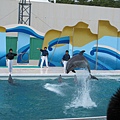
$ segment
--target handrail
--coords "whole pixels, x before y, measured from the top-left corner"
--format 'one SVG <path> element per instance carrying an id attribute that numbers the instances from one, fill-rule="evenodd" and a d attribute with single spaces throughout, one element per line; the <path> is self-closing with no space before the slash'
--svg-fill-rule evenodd
<path id="1" fill-rule="evenodd" d="M 54 119 L 57 120 L 107 120 L 106 117 L 107 116 L 100 116 L 96 117 L 90 117 L 78 118 L 68 118 L 58 119 Z M 55 120 L 53 119 L 48 119 L 51 120 Z"/>

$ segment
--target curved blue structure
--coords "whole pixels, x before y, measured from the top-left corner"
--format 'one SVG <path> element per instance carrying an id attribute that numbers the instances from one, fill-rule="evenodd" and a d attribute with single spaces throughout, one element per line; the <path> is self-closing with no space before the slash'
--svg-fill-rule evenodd
<path id="1" fill-rule="evenodd" d="M 8 28 L 7 27 L 6 32 L 20 32 L 25 33 L 29 35 L 31 35 L 37 38 L 39 38 L 43 40 L 44 40 L 44 36 L 40 35 L 34 31 L 30 28 L 25 26 L 19 26 L 12 28 Z"/>
<path id="2" fill-rule="evenodd" d="M 64 37 L 58 38 L 57 38 L 53 40 L 50 42 L 49 42 L 48 46 L 48 50 L 51 51 L 52 51 L 52 46 L 56 45 L 57 44 L 69 44 L 69 36 Z"/>
<path id="3" fill-rule="evenodd" d="M 99 47 L 93 47 L 91 53 L 90 51 L 91 56 L 92 54 L 93 56 L 96 51 L 99 52 L 108 54 L 112 56 L 113 57 L 115 57 L 120 60 L 120 56 L 118 52 L 117 54 L 117 52 L 112 50 L 108 48 L 101 47 L 97 46 Z"/>

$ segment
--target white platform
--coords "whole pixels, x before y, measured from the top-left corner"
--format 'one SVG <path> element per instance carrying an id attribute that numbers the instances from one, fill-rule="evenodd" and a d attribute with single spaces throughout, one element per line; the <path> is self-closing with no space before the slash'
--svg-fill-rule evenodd
<path id="1" fill-rule="evenodd" d="M 29 66 L 25 65 L 27 66 L 22 67 L 18 66 L 18 68 L 16 67 L 14 68 L 13 66 L 13 71 L 12 76 L 15 77 L 28 78 L 28 77 L 32 79 L 32 78 L 36 78 L 37 79 L 42 77 L 43 78 L 47 77 L 48 78 L 53 79 L 51 78 L 59 77 L 60 74 L 63 77 L 74 77 L 75 73 L 70 72 L 69 74 L 64 73 L 64 71 L 63 67 L 58 67 L 40 68 L 36 66 L 37 67 Z M 102 77 L 118 76 L 116 77 L 120 78 L 120 70 L 91 70 L 91 74 L 99 78 L 99 77 L 103 76 Z M 7 67 L 3 68 L 5 67 L 0 67 L 0 77 L 8 77 L 8 69 Z M 79 70 L 79 74 L 82 74 L 80 75 L 84 74 L 85 71 L 83 70 Z"/>

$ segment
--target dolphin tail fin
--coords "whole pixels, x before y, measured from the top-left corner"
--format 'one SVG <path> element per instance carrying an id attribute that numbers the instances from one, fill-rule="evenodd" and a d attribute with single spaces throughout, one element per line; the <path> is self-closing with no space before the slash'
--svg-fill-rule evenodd
<path id="1" fill-rule="evenodd" d="M 11 74 L 9 74 L 8 81 L 10 84 L 13 84 L 13 80 Z"/>
<path id="2" fill-rule="evenodd" d="M 67 75 L 69 72 L 67 69 L 66 71 Z"/>
<path id="3" fill-rule="evenodd" d="M 73 73 L 76 73 L 75 70 L 72 70 Z"/>
<path id="4" fill-rule="evenodd" d="M 86 51 L 85 50 L 81 50 L 83 51 L 80 51 L 79 55 L 84 55 L 82 54 Z"/>
<path id="5" fill-rule="evenodd" d="M 91 79 L 95 79 L 97 80 L 99 79 L 94 76 L 90 74 L 91 78 Z"/>
<path id="6" fill-rule="evenodd" d="M 61 74 L 58 78 L 58 81 L 61 82 L 62 82 L 62 78 Z"/>

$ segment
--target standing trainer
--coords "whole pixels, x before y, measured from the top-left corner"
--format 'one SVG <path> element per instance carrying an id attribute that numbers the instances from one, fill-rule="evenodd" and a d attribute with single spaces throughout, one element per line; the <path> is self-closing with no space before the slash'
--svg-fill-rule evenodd
<path id="1" fill-rule="evenodd" d="M 45 61 L 46 65 L 47 68 L 48 66 L 48 54 L 47 47 L 44 47 L 44 50 L 39 48 L 36 48 L 42 52 L 41 60 L 42 59 L 40 66 L 42 69 L 44 61 Z"/>
<path id="2" fill-rule="evenodd" d="M 63 56 L 62 60 L 64 67 L 64 73 L 66 69 L 66 65 L 68 61 L 70 58 L 69 51 L 67 49 L 65 53 Z"/>
<path id="3" fill-rule="evenodd" d="M 9 53 L 6 54 L 7 62 L 9 72 L 10 76 L 12 72 L 12 67 L 14 56 L 18 56 L 17 55 L 16 53 L 13 53 L 13 49 L 11 47 L 9 50 Z"/>

